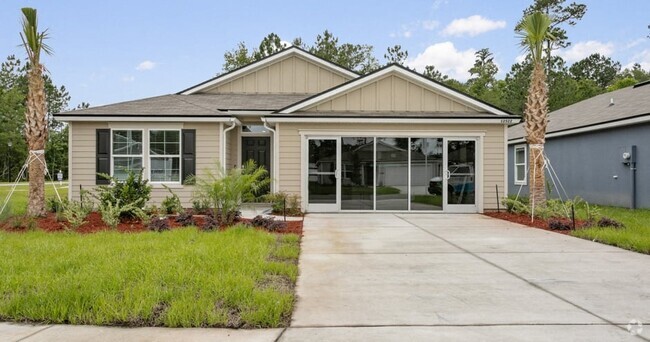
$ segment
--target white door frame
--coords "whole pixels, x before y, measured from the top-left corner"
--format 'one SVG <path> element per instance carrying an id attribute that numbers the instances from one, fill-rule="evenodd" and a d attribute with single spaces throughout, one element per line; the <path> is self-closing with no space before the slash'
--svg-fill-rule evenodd
<path id="1" fill-rule="evenodd" d="M 443 141 L 444 150 L 443 155 L 444 176 L 443 179 L 443 212 L 448 213 L 476 213 L 482 211 L 480 203 L 482 203 L 482 181 L 482 163 L 479 161 L 482 160 L 482 146 L 480 137 L 473 137 L 445 137 Z M 474 204 L 453 204 L 449 203 L 448 185 L 449 183 L 449 157 L 448 155 L 449 141 L 475 141 L 474 180 Z"/>

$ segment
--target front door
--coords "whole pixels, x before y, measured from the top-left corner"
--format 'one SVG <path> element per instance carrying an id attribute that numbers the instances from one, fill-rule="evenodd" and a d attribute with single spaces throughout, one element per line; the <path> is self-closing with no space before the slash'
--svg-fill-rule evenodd
<path id="1" fill-rule="evenodd" d="M 447 205 L 444 209 L 448 212 L 477 212 L 476 197 L 476 150 L 477 142 L 473 139 L 448 139 L 446 151 L 447 153 L 447 159 L 445 175 L 446 181 L 446 201 Z"/>
<path id="2" fill-rule="evenodd" d="M 338 139 L 326 138 L 320 139 L 310 138 L 308 141 L 308 169 L 307 173 L 308 191 L 308 211 L 313 212 L 325 212 L 338 211 L 339 191 L 340 186 L 338 164 Z"/>
<path id="3" fill-rule="evenodd" d="M 263 166 L 270 174 L 271 170 L 270 166 L 270 137 L 242 137 L 242 162 L 244 163 L 250 160 L 254 161 L 257 166 Z M 268 193 L 270 189 L 268 187 L 261 190 L 256 195 L 262 195 Z"/>

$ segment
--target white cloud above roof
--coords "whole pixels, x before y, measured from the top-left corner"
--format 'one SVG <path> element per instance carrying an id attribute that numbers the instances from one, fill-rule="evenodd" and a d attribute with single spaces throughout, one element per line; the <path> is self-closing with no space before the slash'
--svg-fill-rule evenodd
<path id="1" fill-rule="evenodd" d="M 151 70 L 155 68 L 157 65 L 158 64 L 154 62 L 149 60 L 145 60 L 136 66 L 136 70 L 141 71 Z"/>
<path id="2" fill-rule="evenodd" d="M 421 73 L 427 65 L 432 65 L 442 73 L 460 81 L 466 81 L 470 75 L 468 71 L 474 64 L 476 50 L 471 48 L 466 50 L 458 50 L 451 41 L 429 45 L 424 51 L 406 62 L 407 66 L 415 69 Z"/>
<path id="3" fill-rule="evenodd" d="M 611 56 L 614 51 L 614 44 L 610 42 L 602 42 L 594 40 L 590 40 L 588 41 L 584 41 L 573 44 L 569 47 L 558 51 L 557 54 L 565 60 L 566 62 L 571 63 L 578 61 L 585 58 L 594 53 L 598 53 L 607 57 Z"/>
<path id="4" fill-rule="evenodd" d="M 623 68 L 626 68 L 631 69 L 635 63 L 636 63 L 640 64 L 642 68 L 646 70 L 650 69 L 650 49 L 646 49 L 632 56 L 632 57 L 629 63 L 623 66 Z"/>
<path id="5" fill-rule="evenodd" d="M 477 15 L 473 15 L 466 18 L 455 19 L 442 30 L 442 34 L 446 36 L 468 36 L 472 37 L 491 31 L 504 28 L 506 27 L 506 22 L 502 20 L 493 20 Z"/>

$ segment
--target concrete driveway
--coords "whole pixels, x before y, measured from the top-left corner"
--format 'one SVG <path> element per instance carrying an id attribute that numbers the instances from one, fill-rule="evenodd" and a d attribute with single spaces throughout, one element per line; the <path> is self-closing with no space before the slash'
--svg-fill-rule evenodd
<path id="1" fill-rule="evenodd" d="M 650 256 L 478 215 L 372 214 L 313 214 L 306 216 L 297 293 L 299 298 L 291 326 L 281 336 L 281 341 L 326 340 L 496 340 L 582 340 L 587 341 L 650 340 Z M 628 333 L 627 326 L 633 319 L 646 325 L 639 336 Z"/>

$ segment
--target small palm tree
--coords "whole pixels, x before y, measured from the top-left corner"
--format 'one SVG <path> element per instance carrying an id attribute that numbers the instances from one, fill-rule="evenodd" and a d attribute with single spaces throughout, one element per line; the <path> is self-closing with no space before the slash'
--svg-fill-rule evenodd
<path id="1" fill-rule="evenodd" d="M 544 165 L 544 149 L 545 137 L 548 120 L 548 91 L 546 75 L 544 67 L 544 42 L 555 39 L 549 31 L 551 20 L 547 15 L 540 12 L 534 12 L 526 17 L 516 32 L 521 39 L 521 45 L 531 56 L 533 67 L 524 113 L 526 138 L 530 150 L 529 157 L 529 182 L 531 199 L 535 205 L 544 205 L 546 201 Z"/>
<path id="2" fill-rule="evenodd" d="M 37 10 L 32 8 L 22 8 L 23 17 L 22 22 L 23 29 L 20 36 L 28 56 L 29 63 L 28 76 L 28 90 L 25 114 L 25 135 L 30 153 L 29 176 L 29 191 L 28 214 L 32 216 L 41 216 L 45 214 L 45 194 L 44 190 L 45 174 L 45 158 L 44 151 L 47 140 L 48 132 L 43 74 L 44 68 L 40 61 L 41 51 L 51 55 L 51 48 L 43 42 L 48 38 L 47 30 L 38 33 Z"/>

